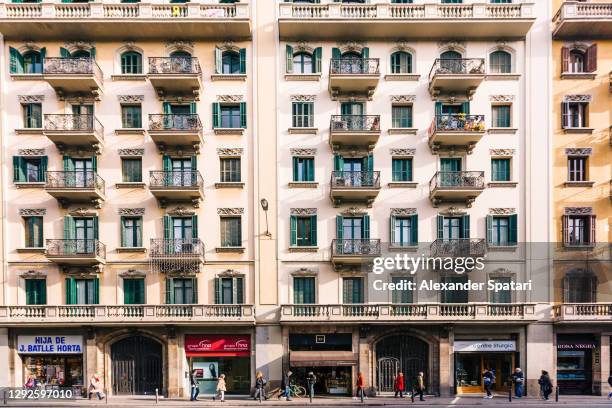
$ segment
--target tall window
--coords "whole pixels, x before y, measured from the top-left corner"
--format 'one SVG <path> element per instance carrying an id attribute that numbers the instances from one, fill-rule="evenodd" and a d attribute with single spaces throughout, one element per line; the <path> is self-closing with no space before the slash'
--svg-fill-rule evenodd
<path id="1" fill-rule="evenodd" d="M 293 277 L 293 304 L 313 304 L 316 302 L 315 281 L 315 277 Z"/>
<path id="2" fill-rule="evenodd" d="M 221 217 L 220 223 L 221 229 L 221 247 L 239 247 L 242 245 L 241 232 L 241 217 Z"/>
<path id="3" fill-rule="evenodd" d="M 121 74 L 142 74 L 143 71 L 142 66 L 142 56 L 140 53 L 133 51 L 128 51 L 121 54 Z"/>
<path id="4" fill-rule="evenodd" d="M 239 53 L 232 51 L 224 51 L 222 54 L 222 74 L 237 74 L 241 73 L 240 65 L 240 57 Z"/>
<path id="5" fill-rule="evenodd" d="M 505 51 L 499 50 L 491 53 L 489 57 L 489 69 L 491 73 L 512 73 L 512 59 L 511 54 Z"/>
<path id="6" fill-rule="evenodd" d="M 592 273 L 585 271 L 571 271 L 564 277 L 563 284 L 563 303 L 593 303 L 597 301 L 597 279 Z"/>
<path id="7" fill-rule="evenodd" d="M 314 127 L 314 102 L 292 102 L 292 127 Z"/>
<path id="8" fill-rule="evenodd" d="M 585 49 L 579 49 L 567 47 L 561 47 L 562 61 L 561 73 L 574 73 L 578 74 L 583 73 L 593 73 L 597 71 L 597 44 L 595 43 Z"/>
<path id="9" fill-rule="evenodd" d="M 562 122 L 564 128 L 583 128 L 588 126 L 587 114 L 588 114 L 588 102 L 566 102 L 562 104 L 563 111 L 563 115 Z"/>
<path id="10" fill-rule="evenodd" d="M 240 124 L 241 112 L 239 105 L 221 105 L 220 110 L 221 119 L 221 123 L 220 127 L 225 128 L 241 128 Z"/>
<path id="11" fill-rule="evenodd" d="M 29 217 L 24 217 L 25 231 L 25 246 L 28 248 L 40 248 L 44 247 L 43 236 L 43 216 L 31 216 Z"/>
<path id="12" fill-rule="evenodd" d="M 490 279 L 490 280 L 497 284 L 507 285 L 508 289 L 498 290 L 496 291 L 492 289 L 489 293 L 490 303 L 511 303 L 512 299 L 511 292 L 509 288 L 510 284 L 512 281 L 512 277 L 494 277 Z"/>
<path id="13" fill-rule="evenodd" d="M 586 72 L 585 68 L 585 55 L 582 51 L 578 50 L 570 50 L 569 67 L 569 72 L 574 73 L 581 73 Z"/>
<path id="14" fill-rule="evenodd" d="M 300 216 L 292 215 L 290 219 L 290 245 L 293 247 L 298 247 L 317 246 L 317 219 L 316 215 L 308 216 Z"/>
<path id="15" fill-rule="evenodd" d="M 412 112 L 413 110 L 411 105 L 392 105 L 392 128 L 412 128 Z"/>
<path id="16" fill-rule="evenodd" d="M 23 61 L 24 73 L 29 74 L 37 74 L 42 73 L 43 69 L 42 58 L 41 53 L 37 51 L 30 51 L 23 54 Z"/>
<path id="17" fill-rule="evenodd" d="M 167 304 L 193 304 L 197 303 L 197 278 L 167 278 Z"/>
<path id="18" fill-rule="evenodd" d="M 392 303 L 397 304 L 408 304 L 413 303 L 413 291 L 406 289 L 401 290 L 392 290 Z M 404 282 L 413 282 L 413 277 L 408 277 L 392 276 L 392 283 L 397 285 Z M 403 284 L 406 286 L 406 283 Z"/>
<path id="19" fill-rule="evenodd" d="M 511 125 L 511 105 L 492 105 L 492 126 L 499 128 L 509 128 Z"/>
<path id="20" fill-rule="evenodd" d="M 314 73 L 313 60 L 312 55 L 304 52 L 300 52 L 293 55 L 293 73 L 298 74 L 309 74 Z"/>
<path id="21" fill-rule="evenodd" d="M 99 281 L 97 278 L 93 279 L 84 279 L 66 278 L 66 304 L 99 304 Z"/>
<path id="22" fill-rule="evenodd" d="M 293 182 L 314 182 L 315 179 L 314 174 L 314 157 L 293 157 Z"/>
<path id="23" fill-rule="evenodd" d="M 508 216 L 498 216 L 488 215 L 486 219 L 487 235 L 487 242 L 489 246 L 515 246 L 517 243 L 517 214 L 512 214 Z"/>
<path id="24" fill-rule="evenodd" d="M 215 304 L 244 304 L 244 278 L 240 276 L 238 277 L 220 277 L 215 279 Z"/>
<path id="25" fill-rule="evenodd" d="M 46 305 L 46 279 L 25 279 L 26 305 Z"/>
<path id="26" fill-rule="evenodd" d="M 491 181 L 511 181 L 511 158 L 492 158 L 491 161 L 492 168 Z"/>
<path id="27" fill-rule="evenodd" d="M 568 246 L 585 246 L 594 245 L 596 241 L 595 238 L 595 225 L 596 219 L 595 215 L 565 215 L 563 219 L 563 227 L 564 243 Z"/>
<path id="28" fill-rule="evenodd" d="M 465 290 L 447 290 L 445 289 L 441 291 L 441 299 L 442 303 L 468 303 L 469 291 Z M 451 276 L 449 277 L 442 277 L 442 283 L 466 283 L 468 279 L 467 276 Z"/>
<path id="29" fill-rule="evenodd" d="M 47 162 L 47 156 L 13 156 L 14 178 L 14 182 L 31 183 L 40 182 L 44 182 L 46 178 Z"/>
<path id="30" fill-rule="evenodd" d="M 24 125 L 25 128 L 42 128 L 42 103 L 29 103 L 23 105 Z"/>
<path id="31" fill-rule="evenodd" d="M 587 181 L 587 157 L 583 156 L 570 156 L 567 158 L 568 162 L 568 181 L 573 182 Z"/>
<path id="32" fill-rule="evenodd" d="M 402 51 L 396 51 L 391 56 L 391 72 L 394 74 L 403 74 L 412 73 L 412 56 L 410 53 Z"/>
<path id="33" fill-rule="evenodd" d="M 351 304 L 364 303 L 364 291 L 363 278 L 359 277 L 343 277 L 343 303 L 347 304 Z"/>
<path id="34" fill-rule="evenodd" d="M 142 238 L 142 217 L 121 217 L 122 228 L 121 245 L 123 247 L 143 247 Z"/>
<path id="35" fill-rule="evenodd" d="M 241 182 L 241 158 L 220 158 L 220 182 Z"/>
<path id="36" fill-rule="evenodd" d="M 492 244 L 496 246 L 507 246 L 509 237 L 509 221 L 507 217 L 493 217 L 492 222 Z"/>
<path id="37" fill-rule="evenodd" d="M 122 119 L 122 128 L 142 128 L 142 109 L 140 105 L 121 105 Z"/>
<path id="38" fill-rule="evenodd" d="M 411 182 L 413 179 L 413 163 L 412 158 L 392 158 L 392 181 L 397 182 Z"/>
<path id="39" fill-rule="evenodd" d="M 409 216 L 391 216 L 391 245 L 397 247 L 404 247 L 418 245 L 418 219 L 416 214 Z"/>
<path id="40" fill-rule="evenodd" d="M 128 305 L 133 304 L 145 304 L 145 278 L 134 278 L 132 279 L 123 279 L 124 299 L 124 304 Z"/>
<path id="41" fill-rule="evenodd" d="M 122 181 L 126 183 L 133 182 L 142 182 L 142 159 L 139 157 L 133 157 L 129 158 L 121 158 L 122 166 Z"/>

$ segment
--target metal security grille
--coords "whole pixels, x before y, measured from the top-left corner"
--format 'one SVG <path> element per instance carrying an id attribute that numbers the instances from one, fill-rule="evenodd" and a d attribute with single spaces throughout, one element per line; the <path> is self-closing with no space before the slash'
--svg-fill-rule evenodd
<path id="1" fill-rule="evenodd" d="M 400 371 L 400 364 L 399 359 L 392 357 L 387 357 L 383 358 L 379 358 L 377 364 L 378 392 L 393 392 L 395 387 L 394 386 L 395 378 L 396 374 Z"/>
<path id="2" fill-rule="evenodd" d="M 146 337 L 140 336 L 136 336 L 121 340 L 112 345 L 111 349 L 112 369 L 112 379 L 113 393 L 116 395 L 124 394 L 139 395 L 154 395 L 156 387 L 163 395 L 162 347 L 160 343 Z"/>
<path id="3" fill-rule="evenodd" d="M 429 363 L 429 347 L 427 343 L 417 338 L 406 335 L 394 335 L 382 339 L 376 345 L 376 356 L 379 362 L 388 359 L 396 359 L 398 362 L 398 368 L 394 373 L 388 374 L 387 372 L 378 370 L 377 385 L 381 391 L 390 384 L 393 390 L 393 383 L 388 380 L 387 375 L 393 375 L 393 377 L 401 370 L 404 374 L 407 390 L 416 379 L 418 372 L 422 371 L 426 377 L 426 386 L 431 386 L 427 381 Z M 387 365 L 392 363 L 383 363 Z M 389 368 L 385 365 L 384 368 Z"/>

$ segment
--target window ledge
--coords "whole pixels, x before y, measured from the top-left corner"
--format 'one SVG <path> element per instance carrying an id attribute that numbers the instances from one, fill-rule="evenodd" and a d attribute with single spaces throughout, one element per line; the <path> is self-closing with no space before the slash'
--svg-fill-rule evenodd
<path id="1" fill-rule="evenodd" d="M 417 252 L 419 248 L 418 245 L 402 246 L 390 244 L 388 248 L 389 252 Z"/>
<path id="2" fill-rule="evenodd" d="M 288 81 L 319 81 L 321 77 L 321 73 L 317 73 L 315 74 L 285 74 L 285 80 Z"/>
<path id="3" fill-rule="evenodd" d="M 43 133 L 43 129 L 41 128 L 21 128 L 19 129 L 15 129 L 15 133 L 18 135 L 42 135 Z"/>
<path id="4" fill-rule="evenodd" d="M 493 127 L 487 129 L 488 133 L 493 134 L 516 134 L 518 130 L 517 128 L 507 128 Z"/>
<path id="5" fill-rule="evenodd" d="M 244 188 L 245 183 L 243 182 L 219 182 L 215 183 L 215 188 L 237 188 L 241 189 Z"/>
<path id="6" fill-rule="evenodd" d="M 386 74 L 384 78 L 387 81 L 417 81 L 419 80 L 421 75 L 419 74 L 407 73 L 403 74 Z"/>
<path id="7" fill-rule="evenodd" d="M 288 185 L 289 188 L 318 188 L 318 182 L 289 182 Z"/>
<path id="8" fill-rule="evenodd" d="M 244 247 L 216 247 L 215 250 L 218 253 L 244 253 L 245 249 Z"/>
<path id="9" fill-rule="evenodd" d="M 244 74 L 212 74 L 211 77 L 211 81 L 246 81 L 248 75 Z"/>
<path id="10" fill-rule="evenodd" d="M 388 130 L 388 134 L 391 135 L 398 135 L 407 134 L 416 135 L 419 129 L 415 128 L 389 128 Z"/>
<path id="11" fill-rule="evenodd" d="M 489 245 L 488 243 L 487 248 L 489 252 L 516 252 L 517 248 L 517 246 L 516 245 L 508 246 L 498 246 L 490 244 Z"/>
<path id="12" fill-rule="evenodd" d="M 240 136 L 244 134 L 244 128 L 214 128 L 214 133 L 217 135 L 240 135 Z"/>
<path id="13" fill-rule="evenodd" d="M 565 187 L 591 187 L 596 183 L 593 181 L 566 181 L 564 184 Z"/>
<path id="14" fill-rule="evenodd" d="M 144 74 L 114 74 L 116 75 L 111 75 L 111 80 L 114 81 L 146 81 L 148 75 Z"/>
<path id="15" fill-rule="evenodd" d="M 288 133 L 291 134 L 317 134 L 318 130 L 318 128 L 314 127 L 292 127 L 288 129 Z"/>
<path id="16" fill-rule="evenodd" d="M 517 186 L 518 182 L 512 181 L 493 181 L 488 183 L 488 187 L 495 187 L 510 188 L 514 188 Z"/>
<path id="17" fill-rule="evenodd" d="M 565 73 L 561 73 L 561 79 L 587 79 L 592 80 L 596 78 L 596 73 L 582 72 L 584 73 L 577 73 L 563 72 Z"/>
<path id="18" fill-rule="evenodd" d="M 116 250 L 116 252 L 121 253 L 144 253 L 148 250 L 144 247 L 117 247 Z"/>
<path id="19" fill-rule="evenodd" d="M 140 135 L 144 136 L 146 131 L 144 128 L 121 128 L 115 130 L 115 134 L 118 136 L 123 135 Z"/>
<path id="20" fill-rule="evenodd" d="M 26 247 L 22 248 L 17 248 L 16 251 L 18 253 L 45 253 L 45 249 L 46 250 L 43 246 L 42 248 L 36 247 Z"/>
<path id="21" fill-rule="evenodd" d="M 563 247 L 566 249 L 571 250 L 591 250 L 595 248 L 595 243 L 587 243 L 578 245 L 578 244 L 563 243 Z"/>
<path id="22" fill-rule="evenodd" d="M 14 183 L 17 188 L 44 188 L 46 184 L 45 182 L 16 182 Z"/>
<path id="23" fill-rule="evenodd" d="M 10 75 L 13 80 L 41 80 L 44 78 L 43 77 L 42 73 L 32 74 L 13 74 L 15 73 L 11 74 Z"/>
<path id="24" fill-rule="evenodd" d="M 418 183 L 416 182 L 389 182 L 388 184 L 389 188 L 416 188 L 418 185 Z"/>
<path id="25" fill-rule="evenodd" d="M 581 128 L 577 128 L 571 127 L 569 128 L 563 128 L 564 133 L 567 134 L 578 134 L 585 133 L 592 134 L 594 130 L 593 128 L 585 128 L 587 127 Z"/>
<path id="26" fill-rule="evenodd" d="M 289 252 L 295 253 L 314 252 L 318 252 L 319 248 L 318 246 L 305 246 L 301 247 L 295 246 L 289 247 Z"/>
<path id="27" fill-rule="evenodd" d="M 485 79 L 488 80 L 519 80 L 521 75 L 522 74 L 514 73 L 501 73 L 493 74 L 489 73 L 491 74 L 486 74 Z"/>
<path id="28" fill-rule="evenodd" d="M 118 189 L 122 189 L 133 188 L 144 189 L 146 185 L 146 183 L 142 182 L 119 182 L 121 183 L 116 183 L 115 186 Z"/>

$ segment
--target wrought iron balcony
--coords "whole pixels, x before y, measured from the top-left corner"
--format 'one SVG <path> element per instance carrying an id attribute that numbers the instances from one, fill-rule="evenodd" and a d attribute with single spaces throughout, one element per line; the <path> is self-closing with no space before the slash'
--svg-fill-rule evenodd
<path id="1" fill-rule="evenodd" d="M 92 202 L 99 209 L 101 204 L 105 199 L 105 181 L 95 171 L 89 170 L 81 170 L 79 171 L 48 171 L 45 188 L 48 193 L 57 199 L 63 205 L 80 202 Z"/>
<path id="2" fill-rule="evenodd" d="M 204 262 L 205 249 L 204 244 L 199 238 L 177 238 L 175 239 L 151 239 L 149 252 L 152 270 L 156 272 L 199 272 L 201 264 Z"/>
<path id="3" fill-rule="evenodd" d="M 371 150 L 377 142 L 380 136 L 380 115 L 332 115 L 330 122 L 330 145 L 338 150 L 343 146 L 360 146 L 365 148 Z"/>
<path id="4" fill-rule="evenodd" d="M 103 82 L 103 74 L 94 57 L 45 57 L 43 64 L 43 77 L 59 94 L 72 93 L 93 93 L 94 96 L 99 97 Z"/>
<path id="5" fill-rule="evenodd" d="M 104 127 L 94 115 L 80 114 L 44 114 L 44 125 L 43 132 L 55 145 L 64 146 L 101 145 L 104 140 Z"/>
<path id="6" fill-rule="evenodd" d="M 181 57 L 149 57 L 149 71 L 148 78 L 155 89 L 160 93 L 168 92 L 173 93 L 192 93 L 197 96 L 201 87 L 201 69 L 197 57 L 179 56 Z"/>
<path id="7" fill-rule="evenodd" d="M 484 115 L 450 114 L 435 115 L 429 129 L 429 146 L 434 153 L 445 147 L 458 147 L 465 148 L 470 154 L 474 147 L 484 134 L 485 130 L 485 119 Z"/>
<path id="8" fill-rule="evenodd" d="M 430 251 L 431 257 L 484 257 L 486 250 L 486 243 L 484 239 L 476 238 L 458 238 L 454 239 L 436 239 L 430 246 Z"/>
<path id="9" fill-rule="evenodd" d="M 564 1 L 553 19 L 553 38 L 558 39 L 576 39 L 583 38 L 587 39 L 606 38 L 612 37 L 612 2 L 590 2 Z"/>
<path id="10" fill-rule="evenodd" d="M 380 76 L 379 65 L 379 58 L 335 58 L 330 60 L 329 81 L 329 90 L 333 97 L 337 96 L 341 93 L 361 93 L 371 96 L 374 92 L 378 84 Z"/>
<path id="11" fill-rule="evenodd" d="M 560 321 L 574 321 L 578 322 L 599 321 L 612 321 L 612 303 L 566 303 L 553 306 L 553 315 L 555 320 Z"/>
<path id="12" fill-rule="evenodd" d="M 197 205 L 204 196 L 203 179 L 199 171 L 195 170 L 174 171 L 170 170 L 168 171 L 151 171 L 150 174 L 149 188 L 153 195 L 163 204 L 167 202 L 175 202 L 190 201 Z"/>
<path id="13" fill-rule="evenodd" d="M 370 206 L 377 196 L 380 190 L 380 171 L 333 171 L 331 176 L 330 189 L 330 197 L 335 206 L 345 202 L 362 202 Z"/>
<path id="14" fill-rule="evenodd" d="M 202 143 L 202 124 L 198 114 L 149 114 L 149 134 L 156 144 L 170 146 L 178 145 L 182 146 L 186 145 L 188 146 Z"/>
<path id="15" fill-rule="evenodd" d="M 96 239 L 47 239 L 46 244 L 46 255 L 48 259 L 57 263 L 79 265 L 87 265 L 105 263 L 106 255 L 106 249 L 105 245 Z"/>
<path id="16" fill-rule="evenodd" d="M 332 244 L 331 261 L 335 269 L 340 269 L 345 265 L 358 265 L 371 263 L 372 259 L 381 255 L 381 239 L 333 239 Z"/>
<path id="17" fill-rule="evenodd" d="M 462 202 L 466 203 L 467 207 L 471 207 L 471 205 L 475 199 L 485 189 L 484 176 L 484 171 L 454 171 L 450 172 L 437 172 L 432 178 L 429 183 L 430 199 L 434 207 L 443 202 Z"/>
<path id="18" fill-rule="evenodd" d="M 432 96 L 437 96 L 441 94 L 463 94 L 471 97 L 485 77 L 485 60 L 482 58 L 468 58 L 446 59 L 437 58 L 432 67 L 429 74 L 429 91 Z"/>

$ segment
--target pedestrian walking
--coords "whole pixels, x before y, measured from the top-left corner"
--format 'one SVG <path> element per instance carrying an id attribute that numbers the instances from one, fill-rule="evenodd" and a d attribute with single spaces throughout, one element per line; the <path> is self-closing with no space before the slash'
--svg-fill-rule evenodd
<path id="1" fill-rule="evenodd" d="M 608 378 L 608 383 L 611 388 L 612 386 L 612 373 L 611 373 Z M 610 400 L 612 397 L 612 391 L 608 393 L 608 399 Z"/>
<path id="2" fill-rule="evenodd" d="M 515 397 L 518 399 L 522 398 L 523 394 L 524 384 L 524 374 L 521 369 L 522 368 L 517 367 L 514 372 L 512 376 L 512 382 L 514 383 L 515 389 Z"/>
<path id="3" fill-rule="evenodd" d="M 316 382 L 317 378 L 312 371 L 307 374 L 307 382 L 309 393 L 310 402 L 312 403 L 314 396 L 314 386 Z"/>
<path id="4" fill-rule="evenodd" d="M 552 382 L 548 373 L 546 370 L 541 370 L 541 375 L 538 381 L 543 399 L 544 400 L 548 401 L 549 397 L 552 392 Z"/>
<path id="5" fill-rule="evenodd" d="M 103 392 L 102 392 L 100 379 L 98 374 L 94 374 L 90 380 L 90 383 L 88 391 L 88 399 L 92 400 L 91 399 L 92 395 L 95 393 L 97 396 L 99 400 L 101 400 L 105 397 Z"/>
<path id="6" fill-rule="evenodd" d="M 225 374 L 221 374 L 218 379 L 217 385 L 216 388 L 216 395 L 212 397 L 214 401 L 216 396 L 219 396 L 221 402 L 225 402 L 224 397 L 226 390 Z"/>
<path id="7" fill-rule="evenodd" d="M 426 389 L 426 385 L 423 372 L 419 372 L 417 376 L 415 387 L 416 389 L 416 394 L 419 395 L 419 400 L 421 401 L 425 401 L 424 397 L 424 393 Z"/>
<path id="8" fill-rule="evenodd" d="M 484 371 L 483 376 L 483 382 L 486 393 L 486 395 L 482 398 L 487 399 L 492 399 L 493 397 L 492 393 L 491 392 L 492 387 L 495 381 L 495 376 L 492 370 L 488 368 L 487 367 Z"/>
<path id="9" fill-rule="evenodd" d="M 25 384 L 24 383 L 24 388 L 29 389 L 35 389 L 36 384 L 35 383 L 34 379 L 32 376 L 28 376 L 28 378 Z"/>
<path id="10" fill-rule="evenodd" d="M 357 390 L 357 396 L 363 404 L 364 401 L 365 395 L 365 380 L 364 376 L 362 372 L 359 372 L 358 375 L 356 384 Z"/>
<path id="11" fill-rule="evenodd" d="M 199 394 L 199 385 L 196 376 L 197 370 L 195 369 L 190 372 L 189 380 L 190 379 L 191 392 L 190 401 L 196 401 Z"/>
<path id="12" fill-rule="evenodd" d="M 395 396 L 395 398 L 397 398 L 399 393 L 399 398 L 404 398 L 403 393 L 405 389 L 405 384 L 403 372 L 399 372 L 396 376 L 394 384 Z"/>
<path id="13" fill-rule="evenodd" d="M 259 400 L 261 403 L 263 399 L 268 399 L 265 393 L 264 389 L 266 382 L 264 378 L 263 374 L 261 371 L 257 371 L 256 374 L 255 389 L 255 393 L 254 400 Z"/>
<path id="14" fill-rule="evenodd" d="M 279 400 L 282 396 L 286 397 L 286 401 L 291 401 L 291 380 L 292 372 L 293 371 L 289 370 L 283 376 L 281 382 L 281 387 L 282 391 L 279 395 L 278 398 Z"/>

